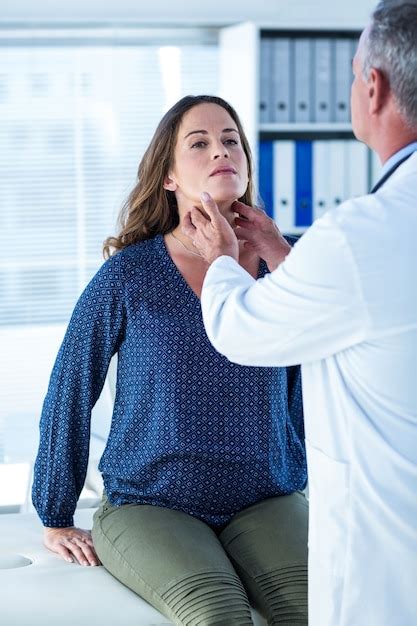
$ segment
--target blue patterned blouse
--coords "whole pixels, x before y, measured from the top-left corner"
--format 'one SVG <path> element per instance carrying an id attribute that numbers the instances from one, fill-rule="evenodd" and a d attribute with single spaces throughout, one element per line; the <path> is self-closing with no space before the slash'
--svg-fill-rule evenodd
<path id="1" fill-rule="evenodd" d="M 305 486 L 306 474 L 300 372 L 298 367 L 282 368 L 247 367 L 233 364 L 214 350 L 205 335 L 199 300 L 184 280 L 168 253 L 162 235 L 128 247 L 106 261 L 82 294 L 75 308 L 53 370 L 40 421 L 40 444 L 35 466 L 33 501 L 44 526 L 65 527 L 73 524 L 73 515 L 85 478 L 88 458 L 91 411 L 100 394 L 112 354 L 118 352 L 117 390 L 110 433 L 99 467 L 103 475 L 105 490 L 111 504 L 144 503 L 182 510 L 214 526 L 226 524 L 235 513 L 256 502 L 269 497 L 293 492 Z M 266 264 L 260 262 L 259 277 L 267 272 Z"/>

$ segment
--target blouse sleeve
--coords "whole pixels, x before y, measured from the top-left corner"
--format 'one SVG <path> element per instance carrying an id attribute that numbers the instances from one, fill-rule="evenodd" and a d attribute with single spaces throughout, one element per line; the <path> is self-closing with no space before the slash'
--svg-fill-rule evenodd
<path id="1" fill-rule="evenodd" d="M 101 392 L 111 358 L 118 348 L 124 336 L 125 313 L 121 262 L 123 257 L 120 253 L 106 261 L 83 292 L 75 308 L 54 365 L 40 420 L 40 442 L 34 470 L 34 480 L 32 490 L 33 503 L 43 524 L 49 527 L 65 527 L 73 525 L 73 515 L 84 483 L 88 461 L 91 411 Z"/>

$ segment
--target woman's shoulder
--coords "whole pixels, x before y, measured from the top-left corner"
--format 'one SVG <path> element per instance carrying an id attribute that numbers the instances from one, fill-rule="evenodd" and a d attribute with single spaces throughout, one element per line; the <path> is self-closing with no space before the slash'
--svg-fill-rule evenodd
<path id="1" fill-rule="evenodd" d="M 109 258 L 106 263 L 115 267 L 119 267 L 123 271 L 129 271 L 129 269 L 138 268 L 145 268 L 149 269 L 156 263 L 159 256 L 162 238 L 162 235 L 156 235 L 155 237 L 132 244 L 127 246 Z"/>

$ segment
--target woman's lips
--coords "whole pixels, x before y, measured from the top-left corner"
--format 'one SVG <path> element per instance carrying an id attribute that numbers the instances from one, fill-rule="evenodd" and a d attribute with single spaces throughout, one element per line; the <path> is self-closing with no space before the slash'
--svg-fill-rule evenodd
<path id="1" fill-rule="evenodd" d="M 210 176 L 221 175 L 234 175 L 237 173 L 235 169 L 234 171 L 234 168 L 226 167 L 222 168 L 218 168 L 213 171 Z"/>

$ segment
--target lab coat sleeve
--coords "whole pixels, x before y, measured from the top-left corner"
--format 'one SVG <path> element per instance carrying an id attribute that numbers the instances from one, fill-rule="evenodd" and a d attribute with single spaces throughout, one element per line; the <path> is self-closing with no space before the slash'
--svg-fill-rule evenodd
<path id="1" fill-rule="evenodd" d="M 319 360 L 343 350 L 363 340 L 366 335 L 369 317 L 361 287 L 359 274 L 352 253 L 343 232 L 328 214 L 315 223 L 296 244 L 285 260 L 275 271 L 256 281 L 230 257 L 224 256 L 218 258 L 208 270 L 202 289 L 202 311 L 206 331 L 213 346 L 230 360 L 243 365 L 270 366 L 287 366 Z"/>

